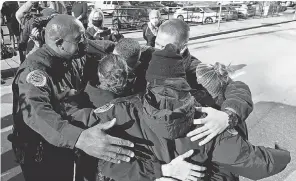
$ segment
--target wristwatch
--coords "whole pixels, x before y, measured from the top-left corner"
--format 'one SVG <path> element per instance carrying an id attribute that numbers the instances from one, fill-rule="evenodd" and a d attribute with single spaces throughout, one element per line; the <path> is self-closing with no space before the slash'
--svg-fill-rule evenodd
<path id="1" fill-rule="evenodd" d="M 229 121 L 228 122 L 229 124 L 228 129 L 234 129 L 234 128 L 238 123 L 238 118 L 237 114 L 229 110 L 225 109 L 224 112 L 227 113 L 229 118 L 228 119 Z"/>

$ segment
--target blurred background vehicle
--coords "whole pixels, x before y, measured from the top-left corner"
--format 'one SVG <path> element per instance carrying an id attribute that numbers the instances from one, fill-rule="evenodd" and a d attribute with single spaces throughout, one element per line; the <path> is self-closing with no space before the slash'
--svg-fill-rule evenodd
<path id="1" fill-rule="evenodd" d="M 176 10 L 176 11 L 173 16 L 175 18 L 177 18 L 185 21 L 189 21 L 201 23 L 207 24 L 214 23 L 216 22 L 217 18 L 216 12 L 212 10 L 207 7 L 183 7 L 183 8 Z"/>
<path id="2" fill-rule="evenodd" d="M 236 3 L 238 4 L 230 4 L 230 6 L 236 9 L 238 14 L 238 17 L 241 18 L 246 18 L 251 17 L 256 15 L 256 8 L 254 7 L 250 4 L 242 4 Z"/>
<path id="3" fill-rule="evenodd" d="M 114 10 L 117 9 L 121 7 L 122 6 L 126 6 L 131 5 L 129 1 L 95 1 L 95 3 L 94 3 L 96 8 L 100 8 L 103 12 L 105 14 L 110 15 L 114 15 L 112 14 L 116 11 Z"/>
<path id="4" fill-rule="evenodd" d="M 116 10 L 112 18 L 112 24 L 115 29 L 142 29 L 145 24 L 149 21 L 149 13 L 147 9 L 145 8 L 139 8 L 136 6 L 121 6 L 121 8 Z"/>
<path id="5" fill-rule="evenodd" d="M 169 7 L 169 13 L 173 13 L 178 9 L 184 6 L 182 5 L 184 4 L 177 3 L 173 1 L 160 1 L 161 4 L 167 7 Z"/>
<path id="6" fill-rule="evenodd" d="M 221 16 L 222 20 L 228 21 L 229 20 L 237 20 L 238 18 L 238 13 L 236 9 L 230 6 L 222 6 L 221 11 Z M 220 6 L 210 6 L 209 8 L 214 11 L 216 12 L 218 18 L 220 10 Z"/>
<path id="7" fill-rule="evenodd" d="M 142 1 L 144 2 L 140 2 L 136 4 L 137 7 L 146 8 L 148 8 L 149 13 L 151 9 L 152 10 L 156 10 L 155 9 L 160 11 L 161 14 L 168 14 L 169 12 L 169 7 L 165 6 L 162 4 L 158 2 L 154 1 Z"/>

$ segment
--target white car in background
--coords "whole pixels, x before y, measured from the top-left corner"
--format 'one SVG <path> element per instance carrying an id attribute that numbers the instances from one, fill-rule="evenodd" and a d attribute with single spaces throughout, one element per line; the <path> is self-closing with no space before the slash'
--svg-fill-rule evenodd
<path id="1" fill-rule="evenodd" d="M 244 4 L 231 4 L 231 6 L 237 10 L 239 18 L 245 18 L 253 16 L 257 15 L 256 14 L 256 8 L 249 4 L 250 5 Z"/>
<path id="2" fill-rule="evenodd" d="M 176 11 L 173 16 L 175 18 L 182 19 L 180 20 L 186 21 L 190 21 L 195 22 L 208 24 L 216 22 L 218 18 L 217 17 L 217 13 L 207 7 L 183 7 L 183 8 L 176 10 Z"/>
<path id="3" fill-rule="evenodd" d="M 120 6 L 125 5 L 129 5 L 131 4 L 127 1 L 94 1 L 94 7 L 97 8 L 98 8 L 102 10 L 104 14 L 113 15 L 114 11 L 118 8 L 120 8 Z"/>

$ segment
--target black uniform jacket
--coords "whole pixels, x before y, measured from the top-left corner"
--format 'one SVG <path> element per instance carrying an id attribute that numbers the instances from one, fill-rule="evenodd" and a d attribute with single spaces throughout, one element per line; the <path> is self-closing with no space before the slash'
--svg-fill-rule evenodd
<path id="1" fill-rule="evenodd" d="M 14 129 L 21 143 L 37 143 L 41 140 L 44 140 L 54 146 L 66 148 L 73 148 L 82 130 L 82 129 L 71 124 L 71 121 L 68 115 L 73 113 L 71 110 L 71 105 L 66 102 L 61 100 L 70 89 L 83 90 L 89 78 L 85 75 L 90 71 L 85 70 L 88 62 L 93 61 L 105 55 L 105 50 L 112 46 L 111 44 L 99 44 L 100 41 L 89 41 L 88 46 L 88 55 L 71 61 L 67 61 L 59 57 L 51 48 L 46 45 L 39 49 L 27 58 L 19 67 L 12 85 L 13 93 L 13 107 Z M 77 115 L 79 111 L 75 110 Z"/>
<path id="2" fill-rule="evenodd" d="M 253 109 L 253 104 L 251 92 L 248 86 L 244 83 L 240 81 L 231 81 L 227 87 L 225 92 L 225 96 L 226 100 L 221 104 L 221 110 L 224 110 L 226 108 L 230 108 L 236 112 L 240 119 L 244 122 L 249 115 Z M 215 102 L 206 90 L 202 85 L 198 84 L 196 80 L 196 66 L 202 62 L 195 57 L 191 55 L 188 49 L 182 55 L 185 68 L 187 81 L 192 89 L 191 92 L 193 95 L 202 93 L 204 96 L 203 100 L 205 100 L 207 106 L 214 107 Z M 135 82 L 135 93 L 143 92 L 145 91 L 147 82 L 145 78 L 146 72 L 148 68 L 152 55 L 155 51 L 153 47 L 145 46 L 147 47 L 142 47 L 140 60 L 141 64 L 137 68 L 135 71 L 137 78 Z M 202 100 L 198 100 L 203 106 L 204 104 Z"/>
<path id="3" fill-rule="evenodd" d="M 195 112 L 194 106 L 200 106 L 190 94 L 190 87 L 184 79 L 180 78 L 169 80 L 157 81 L 149 85 L 145 94 L 140 94 L 124 98 L 117 99 L 108 104 L 96 109 L 90 119 L 85 119 L 84 125 L 92 126 L 98 123 L 97 119 L 104 122 L 113 118 L 117 118 L 116 126 L 107 133 L 132 141 L 135 145 L 136 159 L 132 159 L 129 163 L 114 164 L 109 162 L 99 161 L 99 168 L 105 176 L 121 181 L 152 180 L 161 176 L 160 169 L 160 164 L 168 163 L 177 156 L 191 149 L 195 149 L 195 154 L 191 157 L 191 161 L 199 165 L 204 165 L 208 168 L 207 173 L 207 177 L 203 180 L 224 181 L 233 181 L 236 175 L 231 176 L 229 172 L 255 180 L 267 177 L 278 173 L 284 169 L 290 161 L 290 152 L 283 150 L 279 150 L 258 146 L 254 146 L 238 134 L 232 134 L 231 130 L 226 130 L 204 146 L 199 146 L 197 141 L 193 142 L 185 136 L 187 132 L 193 129 L 193 117 L 199 118 L 202 114 Z"/>

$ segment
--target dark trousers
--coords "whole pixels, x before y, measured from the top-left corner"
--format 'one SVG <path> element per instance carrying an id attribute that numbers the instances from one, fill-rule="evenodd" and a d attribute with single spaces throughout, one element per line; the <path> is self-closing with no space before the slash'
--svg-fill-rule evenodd
<path id="1" fill-rule="evenodd" d="M 44 151 L 41 162 L 36 162 L 36 149 L 26 149 L 23 155 L 23 161 L 20 165 L 24 176 L 26 181 L 73 181 L 74 169 L 74 157 L 72 153 L 65 149 L 58 148 L 47 150 Z M 14 144 L 13 148 L 17 158 L 20 154 L 19 150 L 16 152 L 17 148 Z"/>

